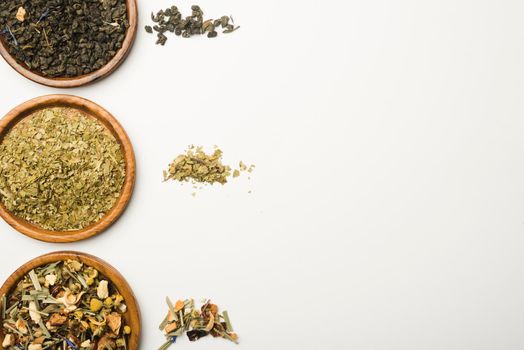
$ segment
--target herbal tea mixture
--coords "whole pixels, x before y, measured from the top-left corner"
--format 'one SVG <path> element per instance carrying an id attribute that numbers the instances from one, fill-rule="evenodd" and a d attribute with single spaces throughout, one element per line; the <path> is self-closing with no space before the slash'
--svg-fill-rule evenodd
<path id="1" fill-rule="evenodd" d="M 177 339 L 185 333 L 190 341 L 195 341 L 208 335 L 215 337 L 220 337 L 229 340 L 238 344 L 238 336 L 234 331 L 229 318 L 227 311 L 220 313 L 217 305 L 212 304 L 210 300 L 205 301 L 200 309 L 195 308 L 194 299 L 178 300 L 174 305 L 168 297 L 166 300 L 169 310 L 167 315 L 158 328 L 164 333 L 167 341 L 158 350 L 165 350 L 175 343 Z"/>
<path id="2" fill-rule="evenodd" d="M 0 33 L 8 44 L 9 51 L 17 60 L 26 64 L 29 69 L 48 77 L 74 77 L 90 73 L 99 69 L 108 63 L 122 46 L 128 26 L 126 0 L 1 0 L 0 5 Z"/>
<path id="3" fill-rule="evenodd" d="M 156 44 L 165 45 L 168 38 L 165 33 L 170 32 L 183 37 L 188 38 L 194 35 L 202 35 L 207 33 L 207 38 L 213 38 L 218 35 L 217 30 L 222 27 L 222 33 L 231 33 L 241 27 L 235 26 L 232 16 L 223 16 L 219 19 L 211 19 L 203 20 L 204 13 L 198 5 L 191 6 L 192 12 L 191 16 L 183 17 L 181 13 L 175 5 L 171 7 L 157 12 L 157 14 L 151 13 L 151 18 L 153 22 L 157 24 L 152 27 L 148 25 L 144 26 L 147 33 L 157 32 L 157 40 Z"/>
<path id="4" fill-rule="evenodd" d="M 56 231 L 78 230 L 97 222 L 113 207 L 120 195 L 125 179 L 125 160 L 120 144 L 104 125 L 76 109 L 57 107 L 38 111 L 19 122 L 10 130 L 0 144 L 0 199 L 7 209 L 17 216 L 45 229 Z"/>
<path id="5" fill-rule="evenodd" d="M 215 151 L 211 154 L 206 154 L 201 146 L 189 146 L 185 153 L 178 156 L 175 159 L 169 166 L 168 170 L 163 171 L 164 181 L 171 180 L 182 182 L 190 181 L 194 184 L 212 184 L 216 183 L 225 184 L 231 176 L 235 178 L 240 176 L 241 172 L 247 172 L 251 173 L 254 169 L 255 165 L 248 166 L 241 162 L 239 164 L 239 169 L 231 171 L 231 167 L 222 163 L 222 156 L 223 152 L 215 146 Z"/>
<path id="6" fill-rule="evenodd" d="M 127 349 L 127 335 L 131 334 L 131 329 L 125 322 L 123 315 L 128 310 L 124 300 L 113 285 L 95 269 L 75 260 L 69 260 L 64 262 L 58 262 L 39 267 L 29 272 L 18 284 L 16 288 L 11 294 L 2 296 L 1 310 L 4 338 L 2 346 L 4 349 L 17 350 L 23 349 L 32 350 L 59 350 L 63 349 L 86 350 Z"/>

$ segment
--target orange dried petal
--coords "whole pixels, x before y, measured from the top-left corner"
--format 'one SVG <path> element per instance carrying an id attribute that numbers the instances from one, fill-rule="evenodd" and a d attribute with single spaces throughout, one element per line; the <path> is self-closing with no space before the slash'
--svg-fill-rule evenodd
<path id="1" fill-rule="evenodd" d="M 177 312 L 183 309 L 185 305 L 184 301 L 180 300 L 178 300 L 175 305 L 175 311 Z"/>
<path id="2" fill-rule="evenodd" d="M 174 323 L 169 324 L 164 328 L 164 332 L 167 334 L 170 333 L 178 328 L 176 322 L 172 322 Z"/>

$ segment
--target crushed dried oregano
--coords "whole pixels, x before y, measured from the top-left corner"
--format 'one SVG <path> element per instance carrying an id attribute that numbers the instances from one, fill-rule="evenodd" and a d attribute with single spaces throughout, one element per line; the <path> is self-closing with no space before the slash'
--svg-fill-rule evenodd
<path id="1" fill-rule="evenodd" d="M 0 144 L 0 199 L 7 209 L 17 216 L 45 229 L 56 231 L 65 231 L 82 229 L 98 221 L 112 208 L 119 197 L 125 180 L 125 160 L 120 144 L 103 124 L 76 109 L 56 107 L 38 111 L 20 121 L 8 133 Z"/>
<path id="2" fill-rule="evenodd" d="M 172 180 L 182 182 L 186 182 L 190 181 L 194 184 L 211 184 L 219 183 L 223 185 L 228 182 L 228 178 L 232 177 L 235 178 L 240 176 L 241 172 L 247 172 L 251 173 L 255 167 L 254 165 L 248 166 L 241 162 L 239 164 L 239 168 L 232 171 L 231 167 L 222 163 L 222 158 L 223 152 L 216 146 L 212 154 L 206 154 L 203 147 L 190 145 L 184 154 L 179 155 L 175 159 L 163 173 L 164 181 Z"/>
<path id="3" fill-rule="evenodd" d="M 227 311 L 220 313 L 217 305 L 212 304 L 210 300 L 205 300 L 199 310 L 195 307 L 195 303 L 193 299 L 179 300 L 174 304 L 167 296 L 166 300 L 169 310 L 167 315 L 161 323 L 159 327 L 166 337 L 166 341 L 158 350 L 166 350 L 178 340 L 176 339 L 185 333 L 190 341 L 195 341 L 208 335 L 215 337 L 220 337 L 229 340 L 238 344 L 238 336 L 234 331 Z"/>
<path id="4" fill-rule="evenodd" d="M 68 260 L 48 264 L 32 270 L 18 282 L 16 288 L 8 295 L 3 295 L 0 301 L 3 332 L 5 336 L 2 345 L 3 349 L 18 350 L 60 350 L 64 349 L 87 350 L 127 349 L 127 338 L 131 331 L 124 318 L 127 308 L 124 299 L 112 283 L 97 270 L 76 260 Z"/>

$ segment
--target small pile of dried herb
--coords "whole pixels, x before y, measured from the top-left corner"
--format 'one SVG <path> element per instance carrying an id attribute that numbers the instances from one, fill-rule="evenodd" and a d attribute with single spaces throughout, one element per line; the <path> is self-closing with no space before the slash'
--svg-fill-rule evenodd
<path id="1" fill-rule="evenodd" d="M 239 169 L 236 169 L 231 172 L 231 167 L 222 163 L 222 157 L 223 153 L 216 145 L 212 154 L 206 154 L 201 146 L 189 146 L 185 153 L 178 156 L 175 159 L 169 166 L 168 170 L 163 171 L 164 181 L 172 180 L 182 182 L 192 181 L 193 185 L 200 184 L 211 184 L 218 183 L 223 184 L 227 183 L 229 177 L 237 178 L 242 172 L 247 172 L 251 173 L 255 167 L 254 165 L 248 166 L 239 161 Z"/>
<path id="2" fill-rule="evenodd" d="M 60 350 L 64 349 L 81 350 L 127 349 L 127 337 L 131 332 L 131 328 L 126 324 L 123 315 L 128 310 L 123 298 L 112 284 L 95 269 L 75 260 L 69 260 L 64 262 L 57 262 L 36 268 L 23 277 L 11 294 L 2 296 L 0 303 L 4 338 L 2 345 L 3 349 L 18 350 Z"/>
<path id="3" fill-rule="evenodd" d="M 190 341 L 195 341 L 208 335 L 215 337 L 220 337 L 229 340 L 238 344 L 238 336 L 233 329 L 227 311 L 220 313 L 217 305 L 212 304 L 210 300 L 205 301 L 200 309 L 195 308 L 194 299 L 178 300 L 174 305 L 167 296 L 166 300 L 169 310 L 167 315 L 158 328 L 165 334 L 167 341 L 158 350 L 165 350 L 175 343 L 178 337 L 185 333 Z"/>
<path id="4" fill-rule="evenodd" d="M 217 183 L 223 184 L 227 183 L 227 179 L 231 174 L 231 167 L 222 164 L 222 151 L 216 148 L 213 153 L 208 155 L 204 152 L 202 147 L 198 147 L 190 146 L 185 154 L 180 155 L 169 165 L 169 169 L 164 172 L 164 182 L 170 179 L 182 182 L 189 181 L 212 184 Z"/>
<path id="5" fill-rule="evenodd" d="M 234 24 L 233 16 L 223 16 L 219 19 L 203 19 L 204 13 L 198 5 L 192 5 L 192 15 L 184 18 L 176 6 L 171 7 L 157 12 L 157 14 L 151 13 L 151 20 L 157 24 L 152 27 L 148 25 L 144 26 L 147 33 L 157 32 L 157 40 L 156 44 L 165 45 L 167 39 L 166 32 L 170 32 L 182 37 L 187 38 L 196 35 L 202 35 L 207 33 L 207 38 L 213 38 L 218 35 L 217 31 L 218 27 L 223 29 L 222 33 L 231 33 L 240 28 Z"/>
<path id="6" fill-rule="evenodd" d="M 3 35 L 8 43 L 9 52 L 19 61 L 26 64 L 28 68 L 48 77 L 74 77 L 90 73 L 101 68 L 109 62 L 122 47 L 126 31 L 129 26 L 125 0 L 1 0 L 0 5 L 0 35 Z"/>
<path id="7" fill-rule="evenodd" d="M 125 180 L 125 161 L 121 147 L 116 139 L 102 123 L 75 109 L 57 107 L 38 111 L 16 124 L 5 137 L 0 145 L 0 199 L 7 209 L 17 216 L 45 229 L 56 231 L 79 230 L 99 221 L 114 205 L 119 197 Z"/>

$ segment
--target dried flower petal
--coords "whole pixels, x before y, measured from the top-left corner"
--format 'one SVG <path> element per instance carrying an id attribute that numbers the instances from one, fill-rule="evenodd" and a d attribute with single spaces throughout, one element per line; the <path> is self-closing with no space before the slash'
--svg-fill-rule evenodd
<path id="1" fill-rule="evenodd" d="M 99 284 L 97 290 L 97 295 L 99 299 L 103 300 L 107 298 L 108 298 L 109 294 L 108 289 L 108 281 L 104 280 L 101 280 Z"/>
<path id="2" fill-rule="evenodd" d="M 45 279 L 48 286 L 54 286 L 56 282 L 57 278 L 57 276 L 53 274 L 49 274 L 45 276 Z"/>
<path id="3" fill-rule="evenodd" d="M 180 300 L 177 300 L 177 301 L 175 305 L 175 312 L 177 312 L 183 309 L 185 305 L 184 301 Z"/>
<path id="4" fill-rule="evenodd" d="M 95 298 L 92 298 L 90 304 L 90 310 L 93 312 L 97 312 L 102 309 L 103 305 L 103 303 L 99 300 Z"/>
<path id="5" fill-rule="evenodd" d="M 13 335 L 11 334 L 6 334 L 2 343 L 2 347 L 6 349 L 14 345 L 15 344 L 15 340 Z"/>
<path id="6" fill-rule="evenodd" d="M 26 323 L 26 322 L 21 319 L 18 319 L 15 324 L 17 330 L 21 333 L 25 335 L 26 334 L 28 334 L 28 329 Z"/>
<path id="7" fill-rule="evenodd" d="M 61 315 L 57 313 L 53 314 L 52 314 L 48 322 L 52 326 L 60 326 L 64 324 L 67 320 L 67 316 Z"/>
<path id="8" fill-rule="evenodd" d="M 110 328 L 115 334 L 119 334 L 122 322 L 122 318 L 120 314 L 114 312 L 108 315 L 107 316 L 107 321 Z"/>
<path id="9" fill-rule="evenodd" d="M 178 328 L 178 326 L 176 322 L 175 322 L 168 324 L 164 329 L 164 333 L 166 334 L 170 333 L 174 331 Z"/>

